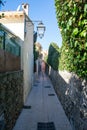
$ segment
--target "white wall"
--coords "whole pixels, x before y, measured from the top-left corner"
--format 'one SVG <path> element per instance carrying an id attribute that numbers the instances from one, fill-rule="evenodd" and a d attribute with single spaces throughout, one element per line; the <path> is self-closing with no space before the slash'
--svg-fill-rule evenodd
<path id="1" fill-rule="evenodd" d="M 26 33 L 24 41 L 24 103 L 30 91 L 32 86 L 32 83 L 33 79 L 32 81 L 33 73 L 33 30 L 34 28 L 32 23 L 31 22 L 27 22 L 26 25 Z"/>
<path id="2" fill-rule="evenodd" d="M 5 26 L 17 36 L 21 38 L 21 40 L 25 41 L 24 40 L 24 23 L 4 23 L 3 25 Z"/>

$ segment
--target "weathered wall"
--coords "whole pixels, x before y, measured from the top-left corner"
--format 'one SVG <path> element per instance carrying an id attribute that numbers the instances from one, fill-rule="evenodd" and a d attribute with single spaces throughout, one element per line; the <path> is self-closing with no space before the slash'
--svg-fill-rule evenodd
<path id="1" fill-rule="evenodd" d="M 21 64 L 20 57 L 18 56 L 14 56 L 16 55 L 10 54 L 10 53 L 0 49 L 0 72 L 5 72 L 9 71 L 20 70 L 21 68 Z M 14 61 L 14 62 L 13 63 L 13 61 Z"/>
<path id="2" fill-rule="evenodd" d="M 4 113 L 4 117 L 6 126 L 5 130 L 12 130 L 13 127 L 19 114 L 20 113 L 23 106 L 23 72 L 21 71 L 14 71 L 16 72 L 12 72 L 0 74 L 0 113 L 2 112 Z"/>
<path id="3" fill-rule="evenodd" d="M 56 92 L 62 104 L 67 116 L 68 116 L 69 119 L 72 125 L 73 129 L 74 130 L 87 130 L 87 82 L 84 80 L 79 79 L 75 74 L 67 72 L 68 71 L 61 72 L 63 71 L 60 71 L 58 72 L 51 69 L 50 73 L 50 77 L 54 86 Z"/>

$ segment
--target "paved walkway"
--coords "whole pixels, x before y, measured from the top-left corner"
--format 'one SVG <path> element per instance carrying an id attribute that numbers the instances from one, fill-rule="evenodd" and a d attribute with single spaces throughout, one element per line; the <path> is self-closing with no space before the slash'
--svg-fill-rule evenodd
<path id="1" fill-rule="evenodd" d="M 45 75 L 40 75 L 40 76 L 36 82 L 34 84 L 30 94 L 29 95 L 26 103 L 25 106 L 22 111 L 19 117 L 13 130 L 72 130 L 71 126 L 69 122 L 61 105 L 55 92 L 51 83 L 50 79 L 44 74 Z M 55 125 L 55 129 L 53 128 Z"/>

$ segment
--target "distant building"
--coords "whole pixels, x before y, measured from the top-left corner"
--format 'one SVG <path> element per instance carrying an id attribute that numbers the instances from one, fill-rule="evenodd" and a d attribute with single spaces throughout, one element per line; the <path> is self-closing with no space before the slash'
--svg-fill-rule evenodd
<path id="1" fill-rule="evenodd" d="M 14 34 L 20 38 L 21 39 L 21 43 L 20 41 L 19 43 L 21 47 L 21 69 L 23 69 L 24 73 L 24 103 L 26 99 L 28 94 L 29 93 L 32 86 L 33 76 L 33 38 L 34 26 L 32 22 L 28 16 L 28 10 L 29 6 L 26 2 L 26 4 L 22 4 L 22 5 L 18 7 L 17 11 L 8 11 L 0 12 L 0 15 L 4 14 L 4 17 L 0 19 L 0 23 L 1 23 L 7 28 Z"/>

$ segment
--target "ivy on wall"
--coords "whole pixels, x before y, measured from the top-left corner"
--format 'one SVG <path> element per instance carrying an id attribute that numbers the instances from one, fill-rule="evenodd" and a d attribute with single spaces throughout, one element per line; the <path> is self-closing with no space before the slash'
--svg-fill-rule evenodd
<path id="1" fill-rule="evenodd" d="M 62 69 L 64 69 L 75 72 L 80 77 L 86 78 L 87 80 L 87 4 L 86 0 L 55 0 L 56 16 L 58 21 L 58 25 L 60 29 L 62 37 L 63 42 L 62 45 L 61 50 L 60 67 Z"/>

